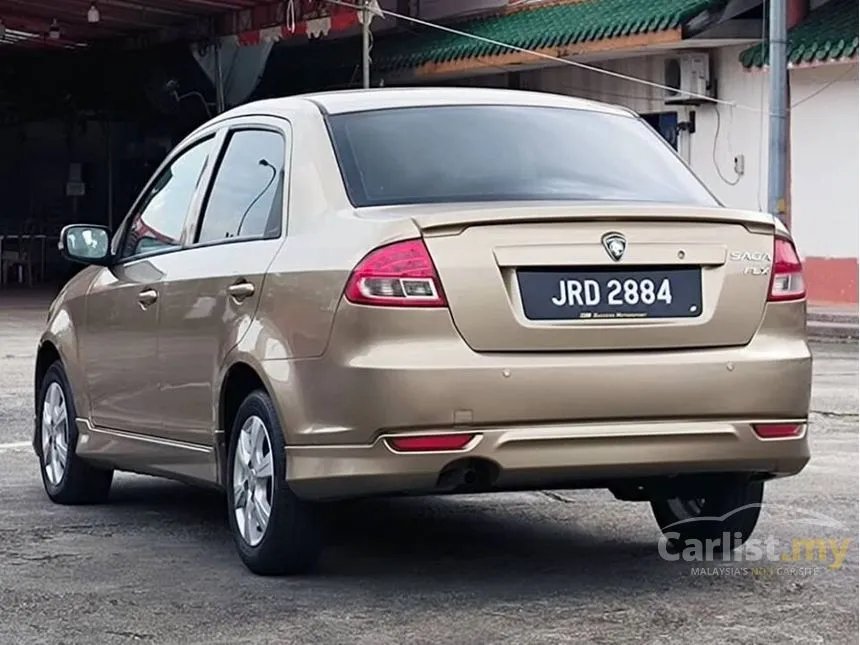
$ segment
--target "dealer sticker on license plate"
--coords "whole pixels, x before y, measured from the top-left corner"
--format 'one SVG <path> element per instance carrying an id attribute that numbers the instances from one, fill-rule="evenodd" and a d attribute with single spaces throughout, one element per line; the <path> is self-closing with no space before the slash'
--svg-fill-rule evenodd
<path id="1" fill-rule="evenodd" d="M 702 312 L 701 275 L 699 268 L 679 269 L 622 271 L 614 270 L 570 271 L 521 270 L 517 274 L 525 316 L 531 320 L 698 317 Z"/>

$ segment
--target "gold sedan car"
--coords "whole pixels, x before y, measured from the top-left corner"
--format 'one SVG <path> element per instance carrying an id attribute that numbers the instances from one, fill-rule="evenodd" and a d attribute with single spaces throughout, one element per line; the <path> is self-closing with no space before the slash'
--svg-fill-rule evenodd
<path id="1" fill-rule="evenodd" d="M 59 504 L 104 502 L 116 470 L 167 477 L 226 490 L 229 524 L 243 563 L 257 574 L 290 574 L 312 568 L 323 546 L 317 510 L 320 502 L 366 496 L 606 487 L 622 500 L 650 502 L 660 529 L 675 541 L 732 538 L 732 549 L 750 536 L 758 518 L 764 481 L 799 473 L 809 459 L 807 428 L 811 380 L 803 270 L 788 230 L 771 215 L 725 208 L 644 120 L 623 108 L 544 93 L 462 88 L 411 88 L 323 93 L 256 102 L 225 112 L 194 131 L 170 153 L 113 235 L 101 225 L 71 225 L 63 229 L 61 247 L 67 258 L 89 264 L 65 286 L 50 308 L 35 367 L 35 446 L 47 495 Z"/>

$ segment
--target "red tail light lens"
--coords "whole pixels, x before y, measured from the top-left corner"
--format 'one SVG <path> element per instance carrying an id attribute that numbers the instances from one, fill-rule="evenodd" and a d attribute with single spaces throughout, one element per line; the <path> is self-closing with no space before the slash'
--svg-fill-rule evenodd
<path id="1" fill-rule="evenodd" d="M 400 452 L 421 452 L 444 451 L 456 451 L 465 448 L 472 440 L 476 436 L 473 434 L 446 434 L 440 435 L 412 436 L 386 439 L 389 445 L 393 450 Z"/>
<path id="2" fill-rule="evenodd" d="M 774 252 L 770 290 L 768 301 L 781 301 L 800 300 L 806 297 L 806 289 L 802 263 L 792 242 L 784 238 L 776 237 L 774 241 Z"/>
<path id="3" fill-rule="evenodd" d="M 378 248 L 369 254 L 355 267 L 346 286 L 345 297 L 351 302 L 358 304 L 393 307 L 446 307 L 447 303 L 436 271 L 429 253 L 423 241 L 419 239 L 414 239 L 395 243 Z"/>
<path id="4" fill-rule="evenodd" d="M 805 428 L 805 424 L 780 423 L 774 424 L 757 424 L 753 425 L 753 429 L 758 436 L 764 439 L 785 438 L 800 436 Z"/>

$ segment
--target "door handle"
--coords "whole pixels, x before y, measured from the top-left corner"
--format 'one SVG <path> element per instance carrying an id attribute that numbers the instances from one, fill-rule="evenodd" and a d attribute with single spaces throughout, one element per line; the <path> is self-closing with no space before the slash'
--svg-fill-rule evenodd
<path id="1" fill-rule="evenodd" d="M 228 287 L 227 291 L 231 297 L 238 301 L 241 301 L 253 295 L 255 291 L 255 286 L 251 283 L 246 281 L 242 281 Z"/>
<path id="2" fill-rule="evenodd" d="M 138 296 L 138 300 L 142 308 L 145 308 L 151 305 L 156 301 L 158 297 L 158 293 L 153 289 L 147 289 L 140 292 Z"/>

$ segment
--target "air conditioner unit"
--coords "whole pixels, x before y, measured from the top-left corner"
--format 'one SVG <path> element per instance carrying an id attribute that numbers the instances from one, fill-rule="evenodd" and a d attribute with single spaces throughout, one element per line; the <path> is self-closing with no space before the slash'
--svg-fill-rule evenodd
<path id="1" fill-rule="evenodd" d="M 673 89 L 665 91 L 664 102 L 670 105 L 698 105 L 708 101 L 704 97 L 713 98 L 713 84 L 710 74 L 710 62 L 709 55 L 703 52 L 681 54 L 666 59 L 664 69 L 664 85 Z"/>

